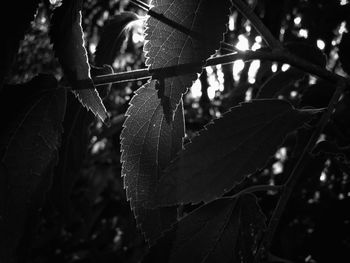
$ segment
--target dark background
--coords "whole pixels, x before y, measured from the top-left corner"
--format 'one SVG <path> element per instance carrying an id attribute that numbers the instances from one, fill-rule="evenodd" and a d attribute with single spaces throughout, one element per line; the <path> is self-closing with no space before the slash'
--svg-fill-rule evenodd
<path id="1" fill-rule="evenodd" d="M 138 229 L 126 198 L 121 175 L 119 136 L 122 128 L 123 117 L 133 93 L 144 83 L 139 81 L 113 85 L 104 102 L 112 117 L 112 127 L 106 127 L 83 109 L 73 95 L 69 94 L 67 112 L 75 113 L 65 118 L 62 146 L 60 152 L 60 160 L 54 171 L 52 186 L 40 215 L 38 224 L 31 230 L 32 234 L 25 244 L 25 250 L 30 262 L 140 262 L 148 250 Z M 291 262 L 350 262 L 350 198 L 349 180 L 350 164 L 348 159 L 350 152 L 350 96 L 346 93 L 331 121 L 327 126 L 323 136 L 330 142 L 319 143 L 288 204 L 273 243 L 272 253 Z M 327 57 L 327 69 L 347 77 L 350 67 L 350 42 L 346 27 L 350 29 L 350 8 L 346 1 L 326 0 L 257 0 L 255 9 L 274 36 L 284 42 L 302 43 L 317 47 L 317 42 Z M 262 61 L 256 74 L 248 74 L 251 63 L 247 62 L 241 71 L 237 71 L 237 64 L 210 68 L 203 72 L 197 85 L 197 91 L 193 90 L 185 96 L 185 105 L 187 141 L 195 135 L 211 118 L 216 117 L 242 101 L 254 98 L 263 84 L 274 74 L 271 69 L 282 72 L 282 65 Z M 59 80 L 62 76 L 62 71 L 53 53 L 48 34 L 53 6 L 47 1 L 43 1 L 40 5 L 36 16 L 20 45 L 19 51 L 7 83 L 20 83 L 28 81 L 40 72 L 54 74 Z M 125 0 L 85 0 L 83 11 L 83 24 L 86 45 L 91 64 L 94 64 L 94 51 L 102 32 L 103 25 L 107 19 L 123 11 L 132 11 L 143 17 L 147 13 Z M 257 183 L 280 184 L 286 179 L 308 138 L 310 130 L 305 128 L 289 136 L 283 146 L 264 168 L 248 178 L 236 191 L 252 182 Z M 334 89 L 330 84 L 306 75 L 301 78 L 282 85 L 279 93 L 274 96 L 288 100 L 297 107 L 326 107 Z M 142 28 L 140 24 L 132 27 L 128 39 L 116 56 L 113 66 L 115 73 L 144 67 Z M 250 49 L 256 41 L 257 34 L 245 19 L 233 9 L 230 29 L 225 36 L 225 42 L 236 45 L 239 39 L 248 39 Z M 259 194 L 260 204 L 268 217 L 278 200 L 273 193 Z M 305 50 L 297 46 L 301 56 L 309 57 Z M 224 54 L 230 51 L 221 48 L 218 53 Z M 193 207 L 185 207 L 189 212 Z"/>

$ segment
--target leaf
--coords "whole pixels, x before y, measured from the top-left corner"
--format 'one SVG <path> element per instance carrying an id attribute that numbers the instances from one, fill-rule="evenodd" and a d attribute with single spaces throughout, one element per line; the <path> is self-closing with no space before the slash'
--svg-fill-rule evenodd
<path id="1" fill-rule="evenodd" d="M 226 198 L 216 200 L 197 209 L 185 217 L 174 226 L 175 227 L 159 240 L 158 245 L 151 249 L 151 253 L 146 260 L 148 262 L 167 262 L 171 263 L 180 262 L 185 263 L 228 262 L 245 262 L 249 263 L 253 261 L 262 233 L 265 228 L 265 223 L 266 219 L 256 201 L 255 195 L 244 195 L 236 199 Z M 154 255 L 161 254 L 157 251 L 162 244 L 165 244 L 168 249 L 161 258 Z"/>
<path id="2" fill-rule="evenodd" d="M 154 202 L 154 190 L 159 179 L 161 170 L 165 168 L 178 151 L 182 149 L 184 133 L 184 122 L 182 101 L 176 111 L 173 122 L 168 122 L 164 114 L 160 99 L 159 100 L 155 86 L 157 81 L 153 80 L 136 91 L 136 95 L 132 99 L 128 111 L 126 112 L 127 118 L 124 124 L 124 128 L 121 134 L 121 150 L 122 174 L 124 177 L 124 186 L 126 189 L 127 198 L 130 202 L 139 226 L 144 233 L 147 241 L 152 244 L 156 238 L 176 220 L 176 208 L 156 209 L 148 209 L 149 204 Z M 171 217 L 167 216 L 171 213 Z"/>
<path id="3" fill-rule="evenodd" d="M 135 13 L 131 12 L 123 12 L 116 15 L 107 21 L 105 23 L 103 27 L 102 32 L 100 39 L 96 48 L 95 57 L 95 64 L 98 66 L 102 66 L 105 64 L 109 65 L 113 65 L 113 63 L 118 54 L 119 53 L 123 43 L 126 39 L 128 31 L 129 31 L 131 22 L 135 21 L 139 18 Z"/>
<path id="4" fill-rule="evenodd" d="M 273 75 L 263 84 L 258 93 L 257 96 L 258 99 L 272 98 L 276 98 L 280 91 L 282 91 L 284 87 L 286 87 L 296 82 L 301 79 L 305 76 L 305 73 L 297 69 L 293 68 L 292 68 L 284 72 L 282 71 L 281 71 Z"/>
<path id="5" fill-rule="evenodd" d="M 90 75 L 90 68 L 86 50 L 84 46 L 83 33 L 81 25 L 81 11 L 82 0 L 65 0 L 60 7 L 56 8 L 52 17 L 51 38 L 56 55 L 63 69 L 65 75 L 73 88 L 73 92 L 82 104 L 84 106 L 91 111 L 103 121 L 106 121 L 108 117 L 106 110 L 100 97 L 94 86 L 93 82 Z"/>
<path id="6" fill-rule="evenodd" d="M 307 42 L 301 41 L 297 42 L 289 42 L 283 45 L 290 52 L 305 60 L 307 60 L 321 67 L 325 68 L 327 63 L 327 58 L 324 52 L 319 49 L 316 45 L 311 45 Z"/>
<path id="7" fill-rule="evenodd" d="M 64 117 L 66 104 L 66 89 L 58 88 L 56 79 L 49 75 L 40 75 L 26 84 L 6 86 L 1 94 L 0 112 L 3 123 L 0 132 L 0 166 L 2 167 L 0 177 L 0 262 L 6 262 L 14 256 L 22 254 L 15 251 L 20 242 L 26 239 L 22 234 L 33 230 L 32 220 L 38 212 L 44 200 L 44 196 L 50 185 L 53 165 L 57 162 L 58 150 L 61 141 L 62 123 Z M 8 110 L 9 102 L 14 110 Z M 28 243 L 21 245 L 28 248 Z"/>
<path id="8" fill-rule="evenodd" d="M 157 187 L 157 205 L 164 206 L 185 203 L 191 203 L 208 202 L 222 196 L 247 176 L 263 166 L 282 143 L 286 135 L 301 126 L 313 116 L 316 111 L 311 110 L 307 111 L 294 109 L 287 101 L 279 100 L 256 100 L 233 108 L 221 118 L 206 126 L 199 136 L 195 137 L 192 143 L 187 144 L 185 148 L 166 170 Z"/>
<path id="9" fill-rule="evenodd" d="M 343 69 L 349 76 L 350 72 L 350 53 L 349 49 L 350 45 L 350 33 L 344 33 L 342 37 L 341 44 L 340 42 L 339 49 L 339 58 Z"/>
<path id="10" fill-rule="evenodd" d="M 182 96 L 197 78 L 197 73 L 200 73 L 205 62 L 216 50 L 220 48 L 220 43 L 226 30 L 226 26 L 230 12 L 231 0 L 212 1 L 210 0 L 153 0 L 151 3 L 150 16 L 147 20 L 144 51 L 147 58 L 146 63 L 150 71 L 157 69 L 163 69 L 153 74 L 153 78 L 162 80 L 159 87 L 163 105 L 166 111 L 172 115 L 180 101 Z M 180 76 L 166 77 L 168 73 L 164 68 L 177 66 L 188 63 L 194 65 L 192 73 L 188 73 Z"/>
<path id="11" fill-rule="evenodd" d="M 2 88 L 3 82 L 8 74 L 13 63 L 19 47 L 20 42 L 24 37 L 25 32 L 29 27 L 31 22 L 34 18 L 39 2 L 39 0 L 28 0 L 24 1 L 21 1 L 20 4 L 16 1 L 2 1 L 1 6 L 1 13 L 0 17 L 1 21 L 1 31 L 3 36 L 0 42 L 0 91 Z M 10 20 L 8 14 L 11 14 L 11 18 Z"/>
<path id="12" fill-rule="evenodd" d="M 93 120 L 93 115 L 89 112 L 83 109 L 82 105 L 76 100 L 72 94 L 68 94 L 67 101 L 67 112 L 70 112 L 65 117 L 63 124 L 64 132 L 62 138 L 62 145 L 59 152 L 59 161 L 55 169 L 55 173 L 50 194 L 52 200 L 59 212 L 67 221 L 72 220 L 73 216 L 73 212 L 70 199 L 73 187 L 75 183 L 83 162 L 86 156 L 87 150 L 89 143 L 89 126 Z"/>

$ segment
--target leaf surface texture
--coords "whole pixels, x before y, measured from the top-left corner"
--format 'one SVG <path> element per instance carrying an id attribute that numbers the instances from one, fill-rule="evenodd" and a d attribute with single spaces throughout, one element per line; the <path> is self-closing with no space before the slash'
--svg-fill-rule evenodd
<path id="1" fill-rule="evenodd" d="M 144 49 L 147 58 L 146 63 L 151 72 L 155 69 L 162 69 L 152 76 L 161 80 L 159 88 L 163 105 L 171 116 L 180 102 L 182 96 L 197 78 L 197 73 L 201 72 L 206 60 L 220 47 L 220 43 L 226 30 L 226 26 L 230 12 L 231 0 L 225 0 L 215 1 L 209 0 L 151 0 L 150 16 L 147 20 L 145 34 L 146 43 Z M 166 77 L 169 73 L 165 68 L 170 67 L 174 67 L 188 63 L 194 65 L 193 73 L 170 77 Z"/>
<path id="2" fill-rule="evenodd" d="M 183 107 L 181 102 L 175 114 L 174 120 L 170 123 L 165 117 L 162 106 L 155 87 L 155 81 L 153 80 L 136 91 L 136 94 L 130 102 L 131 105 L 126 114 L 128 116 L 124 124 L 124 128 L 121 135 L 121 149 L 122 151 L 121 160 L 123 164 L 122 171 L 127 197 L 130 202 L 138 224 L 144 233 L 147 240 L 151 243 L 166 229 L 176 220 L 176 208 L 148 209 L 150 203 L 154 202 L 154 191 L 160 177 L 161 171 L 167 166 L 178 151 L 182 149 L 184 133 Z"/>
<path id="3" fill-rule="evenodd" d="M 52 19 L 51 38 L 56 55 L 63 69 L 65 75 L 73 88 L 73 92 L 82 104 L 84 106 L 89 110 L 90 110 L 103 121 L 106 121 L 108 117 L 106 110 L 98 93 L 94 86 L 90 73 L 90 68 L 86 50 L 84 46 L 83 33 L 81 22 L 82 17 L 81 10 L 82 0 L 65 0 L 61 6 L 55 9 Z"/>
<path id="4" fill-rule="evenodd" d="M 157 200 L 159 205 L 164 206 L 186 203 L 208 202 L 221 196 L 230 190 L 246 176 L 261 168 L 282 143 L 286 135 L 301 126 L 314 115 L 314 111 L 302 111 L 294 109 L 288 102 L 281 100 L 255 100 L 233 108 L 222 117 L 205 127 L 198 136 L 194 138 L 192 143 L 187 144 L 185 148 L 166 170 L 159 182 Z"/>

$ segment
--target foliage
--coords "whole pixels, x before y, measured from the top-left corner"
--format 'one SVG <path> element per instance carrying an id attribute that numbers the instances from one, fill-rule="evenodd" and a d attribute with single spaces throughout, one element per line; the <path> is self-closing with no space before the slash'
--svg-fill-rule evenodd
<path id="1" fill-rule="evenodd" d="M 2 11 L 15 13 L 13 27 L 5 20 L 2 24 L 6 37 L 0 47 L 0 114 L 2 118 L 0 133 L 0 262 L 317 262 L 349 261 L 349 216 L 346 212 L 349 204 L 350 143 L 349 50 L 349 22 L 350 5 L 346 1 L 212 0 L 153 0 L 149 1 L 133 0 L 32 0 L 21 3 L 5 1 Z"/>

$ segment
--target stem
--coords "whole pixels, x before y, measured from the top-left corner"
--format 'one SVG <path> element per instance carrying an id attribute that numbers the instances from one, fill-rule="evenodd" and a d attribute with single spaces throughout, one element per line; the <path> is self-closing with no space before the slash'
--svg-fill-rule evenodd
<path id="1" fill-rule="evenodd" d="M 335 82 L 343 81 L 350 85 L 350 80 L 329 71 L 317 65 L 311 63 L 286 51 L 270 51 L 259 50 L 255 51 L 236 52 L 208 59 L 205 66 L 212 66 L 220 64 L 228 64 L 240 59 L 245 61 L 256 60 L 267 60 L 285 63 L 289 64 L 304 71 L 334 83 Z M 168 77 L 191 73 L 196 71 L 200 65 L 199 63 L 190 63 L 176 66 L 157 69 L 150 71 L 147 69 L 141 69 L 125 72 L 98 76 L 94 77 L 93 79 L 95 86 L 111 83 L 120 83 L 148 79 L 155 75 L 166 74 Z"/>
<path id="2" fill-rule="evenodd" d="M 130 0 L 130 4 L 131 3 L 144 10 L 145 11 L 149 11 L 150 8 L 149 7 L 147 4 L 139 0 Z"/>
<path id="3" fill-rule="evenodd" d="M 244 194 L 252 193 L 260 191 L 279 191 L 285 187 L 282 185 L 255 185 L 257 186 L 252 186 L 245 189 L 233 195 L 231 198 L 235 198 L 240 196 Z"/>
<path id="4" fill-rule="evenodd" d="M 145 69 L 141 69 L 124 72 L 105 75 L 102 75 L 93 77 L 93 81 L 96 87 L 97 86 L 112 83 L 120 83 L 132 81 L 136 81 L 151 78 L 150 72 L 146 67 Z"/>
<path id="5" fill-rule="evenodd" d="M 246 19 L 250 21 L 252 25 L 256 30 L 263 38 L 270 47 L 270 48 L 275 49 L 282 49 L 282 45 L 272 34 L 268 28 L 264 25 L 260 19 L 254 12 L 250 7 L 241 0 L 233 0 L 232 2 L 233 4 L 237 9 Z"/>
<path id="6" fill-rule="evenodd" d="M 345 82 L 340 82 L 330 101 L 327 109 L 321 118 L 317 125 L 315 130 L 312 135 L 308 143 L 304 149 L 296 165 L 292 171 L 287 181 L 286 181 L 284 189 L 271 218 L 269 224 L 268 229 L 259 249 L 255 261 L 259 262 L 260 257 L 265 254 L 269 250 L 275 233 L 277 229 L 278 224 L 289 199 L 292 193 L 294 188 L 298 181 L 309 159 L 307 158 L 312 149 L 316 143 L 321 133 L 325 127 L 335 109 L 338 102 L 345 88 L 346 84 Z"/>

